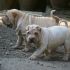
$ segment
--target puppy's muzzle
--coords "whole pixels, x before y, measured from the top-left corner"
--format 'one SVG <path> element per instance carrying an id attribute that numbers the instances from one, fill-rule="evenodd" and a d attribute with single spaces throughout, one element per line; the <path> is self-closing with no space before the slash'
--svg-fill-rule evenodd
<path id="1" fill-rule="evenodd" d="M 10 28 L 14 27 L 13 26 L 9 19 L 7 15 L 3 16 L 2 20 L 4 25 L 5 25 Z"/>
<path id="2" fill-rule="evenodd" d="M 35 38 L 33 37 L 34 38 L 29 38 L 29 43 L 35 43 Z"/>

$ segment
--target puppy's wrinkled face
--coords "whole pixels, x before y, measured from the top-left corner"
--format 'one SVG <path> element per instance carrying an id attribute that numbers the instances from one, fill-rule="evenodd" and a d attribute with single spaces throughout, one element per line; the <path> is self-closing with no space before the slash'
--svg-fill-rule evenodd
<path id="1" fill-rule="evenodd" d="M 40 40 L 41 34 L 40 36 L 41 32 L 41 28 L 37 25 L 28 25 L 26 28 L 26 39 L 27 43 L 31 44 L 35 44 L 39 42 Z"/>
<path id="2" fill-rule="evenodd" d="M 4 15 L 2 19 L 3 23 L 4 24 L 8 27 L 11 28 L 13 27 L 13 25 L 10 20 L 8 16 L 6 14 L 5 17 Z"/>
<path id="3" fill-rule="evenodd" d="M 15 26 L 15 19 L 17 15 L 17 13 L 16 12 L 12 10 L 9 10 L 7 11 L 5 16 L 3 16 L 2 20 L 3 22 L 6 26 L 11 28 Z"/>

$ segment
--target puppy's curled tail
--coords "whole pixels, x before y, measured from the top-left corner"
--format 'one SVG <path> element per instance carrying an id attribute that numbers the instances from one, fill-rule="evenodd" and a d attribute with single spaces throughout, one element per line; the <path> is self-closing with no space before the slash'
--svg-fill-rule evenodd
<path id="1" fill-rule="evenodd" d="M 54 18 L 58 26 L 60 18 L 59 17 L 54 15 L 54 12 L 57 10 L 51 10 L 50 15 L 53 19 Z"/>
<path id="2" fill-rule="evenodd" d="M 60 25 L 63 21 L 64 22 L 66 27 L 68 27 L 68 24 L 66 20 L 60 20 L 59 23 Z"/>
<path id="3" fill-rule="evenodd" d="M 51 10 L 50 15 L 51 17 L 55 16 L 53 15 L 56 10 Z"/>

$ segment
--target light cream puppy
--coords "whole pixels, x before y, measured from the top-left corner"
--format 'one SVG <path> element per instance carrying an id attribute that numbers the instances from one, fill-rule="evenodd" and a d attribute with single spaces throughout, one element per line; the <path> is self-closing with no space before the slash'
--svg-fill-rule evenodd
<path id="1" fill-rule="evenodd" d="M 45 27 L 41 27 L 37 25 L 28 25 L 26 28 L 26 40 L 29 48 L 32 47 L 31 44 L 34 44 L 37 49 L 30 57 L 30 59 L 35 59 L 41 55 L 47 48 L 49 55 L 48 57 L 50 57 L 50 55 L 52 51 L 57 49 L 58 47 L 64 45 L 64 51 L 65 49 L 63 60 L 68 60 L 70 51 L 70 34 L 68 28 L 63 26 L 54 26 L 46 28 Z"/>
<path id="2" fill-rule="evenodd" d="M 61 26 L 65 26 L 68 27 L 68 23 L 67 20 L 65 20 L 61 19 L 59 22 L 60 27 Z"/>
<path id="3" fill-rule="evenodd" d="M 37 24 L 43 27 L 47 27 L 51 26 L 58 25 L 59 21 L 59 18 L 55 16 L 53 16 L 53 12 L 56 10 L 51 11 L 51 13 L 50 17 L 46 17 L 34 15 L 33 17 L 33 15 L 29 15 L 29 13 L 26 14 L 26 13 L 16 9 L 12 9 L 7 11 L 5 16 L 3 17 L 2 18 L 3 23 L 7 26 L 11 28 L 14 28 L 16 30 L 18 37 L 18 38 L 15 48 L 21 48 L 18 46 L 21 46 L 24 39 L 23 40 L 23 36 L 25 32 L 25 27 L 30 24 Z"/>

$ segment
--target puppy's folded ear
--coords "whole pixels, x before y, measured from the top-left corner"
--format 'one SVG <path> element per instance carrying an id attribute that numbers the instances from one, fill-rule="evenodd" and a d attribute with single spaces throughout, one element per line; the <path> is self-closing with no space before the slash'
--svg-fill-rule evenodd
<path id="1" fill-rule="evenodd" d="M 39 30 L 41 33 L 41 27 L 38 26 L 36 27 L 38 31 Z"/>

